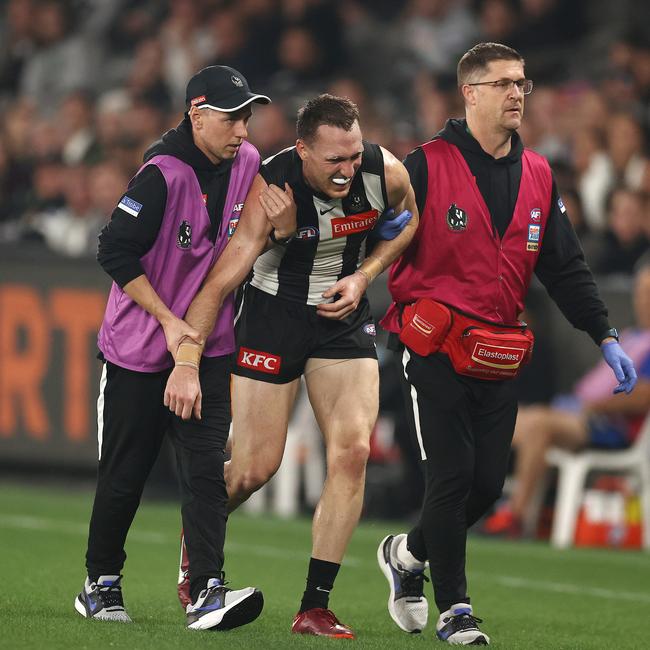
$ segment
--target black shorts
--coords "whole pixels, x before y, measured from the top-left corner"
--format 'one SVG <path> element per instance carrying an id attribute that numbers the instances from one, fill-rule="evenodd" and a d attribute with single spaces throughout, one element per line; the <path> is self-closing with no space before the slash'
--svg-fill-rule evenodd
<path id="1" fill-rule="evenodd" d="M 377 358 L 375 342 L 376 330 L 367 299 L 363 297 L 356 311 L 342 320 L 331 320 L 318 315 L 315 306 L 284 300 L 249 285 L 245 288 L 240 314 L 236 323 L 237 348 L 233 373 L 237 375 L 272 383 L 283 384 L 298 378 L 303 374 L 306 362 L 311 358 L 338 359 Z"/>

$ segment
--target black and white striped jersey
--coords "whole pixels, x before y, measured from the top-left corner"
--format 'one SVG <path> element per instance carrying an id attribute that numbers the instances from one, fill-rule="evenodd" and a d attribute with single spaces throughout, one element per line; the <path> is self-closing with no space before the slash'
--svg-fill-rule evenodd
<path id="1" fill-rule="evenodd" d="M 286 181 L 292 189 L 297 207 L 297 235 L 287 246 L 276 245 L 258 258 L 254 266 L 251 284 L 261 290 L 285 299 L 315 305 L 323 302 L 322 293 L 339 279 L 353 273 L 364 259 L 366 237 L 387 205 L 383 155 L 378 145 L 364 142 L 362 163 L 352 181 L 348 195 L 342 199 L 332 199 L 311 189 L 305 182 L 302 172 L 302 162 L 294 147 L 286 149 L 264 161 L 260 173 L 268 184 L 274 184 L 283 189 Z"/>

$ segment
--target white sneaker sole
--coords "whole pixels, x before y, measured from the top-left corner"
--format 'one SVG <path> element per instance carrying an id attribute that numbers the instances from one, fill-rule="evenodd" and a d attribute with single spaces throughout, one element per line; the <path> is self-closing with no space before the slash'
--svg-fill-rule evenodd
<path id="1" fill-rule="evenodd" d="M 406 627 L 400 620 L 395 609 L 395 591 L 392 573 L 391 569 L 384 557 L 383 549 L 386 542 L 391 535 L 387 535 L 381 542 L 378 547 L 377 554 L 377 560 L 380 568 L 389 583 L 390 591 L 388 601 L 388 610 L 391 617 L 398 627 L 404 631 L 413 634 L 421 633 L 425 626 L 412 628 Z"/>
<path id="2" fill-rule="evenodd" d="M 263 607 L 263 597 L 262 592 L 250 587 L 250 591 L 225 607 L 206 614 L 194 622 L 188 625 L 188 629 L 197 630 L 226 630 L 241 626 L 251 622 L 257 618 L 261 612 Z"/>
<path id="3" fill-rule="evenodd" d="M 78 595 L 75 599 L 74 605 L 75 609 L 79 614 L 85 618 L 96 620 L 109 621 L 124 623 L 132 623 L 132 621 L 126 612 L 124 610 L 124 616 L 127 618 L 112 618 L 96 616 L 94 617 L 88 615 L 85 607 Z"/>

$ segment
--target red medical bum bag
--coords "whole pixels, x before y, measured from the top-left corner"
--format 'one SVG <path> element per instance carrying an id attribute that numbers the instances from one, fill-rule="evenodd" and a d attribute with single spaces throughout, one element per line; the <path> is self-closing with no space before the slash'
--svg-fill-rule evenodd
<path id="1" fill-rule="evenodd" d="M 489 380 L 500 380 L 514 378 L 531 357 L 534 343 L 534 336 L 525 323 L 521 322 L 513 326 L 499 325 L 474 318 L 427 298 L 420 298 L 415 303 L 405 306 L 402 313 L 402 327 L 399 338 L 409 349 L 424 357 L 439 351 L 448 355 L 456 372 L 468 376 Z"/>

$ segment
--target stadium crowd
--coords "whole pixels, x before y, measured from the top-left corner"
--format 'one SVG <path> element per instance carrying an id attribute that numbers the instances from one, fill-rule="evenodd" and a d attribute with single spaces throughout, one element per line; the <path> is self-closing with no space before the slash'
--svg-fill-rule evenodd
<path id="1" fill-rule="evenodd" d="M 143 153 L 160 132 L 177 124 L 183 115 L 185 81 L 197 68 L 218 62 L 244 71 L 251 83 L 275 101 L 252 122 L 250 139 L 265 157 L 293 140 L 296 107 L 321 90 L 349 97 L 359 105 L 366 139 L 380 143 L 400 157 L 441 129 L 447 116 L 461 114 L 462 108 L 456 87 L 454 63 L 460 53 L 479 40 L 497 40 L 514 46 L 527 58 L 527 73 L 535 81 L 521 132 L 525 144 L 551 159 L 566 207 L 584 246 L 588 262 L 596 273 L 629 273 L 650 242 L 650 29 L 623 1 L 614 15 L 605 2 L 564 2 L 557 0 L 412 0 L 405 2 L 298 0 L 114 0 L 5 0 L 0 6 L 0 242 L 41 241 L 54 250 L 68 256 L 94 256 L 98 231 L 109 216 L 126 183 L 140 165 Z"/>

